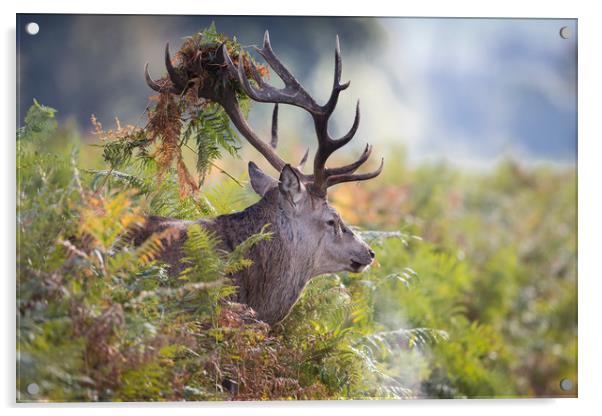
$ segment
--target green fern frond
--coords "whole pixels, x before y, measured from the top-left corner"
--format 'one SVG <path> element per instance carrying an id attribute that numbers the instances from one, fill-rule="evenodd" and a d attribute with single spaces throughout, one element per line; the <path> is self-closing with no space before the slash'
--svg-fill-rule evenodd
<path id="1" fill-rule="evenodd" d="M 57 122 L 55 117 L 56 109 L 40 104 L 34 97 L 33 102 L 34 104 L 29 108 L 25 116 L 25 125 L 17 130 L 17 140 L 23 140 L 33 142 L 47 139 L 57 128 Z"/>
<path id="2" fill-rule="evenodd" d="M 223 150 L 234 157 L 240 148 L 240 141 L 236 132 L 231 126 L 229 117 L 221 106 L 215 103 L 209 103 L 204 108 L 200 109 L 193 114 L 190 120 L 186 121 L 183 126 L 180 135 L 181 146 L 186 145 L 190 142 L 194 142 L 194 149 L 197 157 L 196 162 L 196 168 L 202 185 L 213 161 L 222 157 L 221 151 Z"/>
<path id="3" fill-rule="evenodd" d="M 213 208 L 216 215 L 230 214 L 231 213 L 243 209 L 257 201 L 257 195 L 246 189 L 242 189 L 235 181 L 222 181 L 204 192 L 204 195 Z"/>
<path id="4" fill-rule="evenodd" d="M 180 235 L 178 229 L 168 228 L 160 232 L 153 234 L 137 247 L 134 254 L 142 266 L 145 266 L 159 256 L 164 247 L 164 240 L 168 242 L 172 241 Z"/>
<path id="5" fill-rule="evenodd" d="M 215 280 L 219 277 L 222 264 L 222 260 L 217 250 L 220 240 L 215 234 L 207 230 L 199 224 L 192 224 L 187 231 L 187 238 L 183 245 L 183 249 L 186 256 L 182 261 L 191 265 L 190 267 L 183 271 L 180 278 L 193 281 L 206 281 Z"/>
<path id="6" fill-rule="evenodd" d="M 93 190 L 97 190 L 100 185 L 102 180 L 109 178 L 114 179 L 124 184 L 125 186 L 138 189 L 143 193 L 150 191 L 150 184 L 144 179 L 139 176 L 115 170 L 86 170 L 85 172 L 93 175 L 91 186 Z"/>
<path id="7" fill-rule="evenodd" d="M 364 230 L 360 230 L 356 228 L 358 227 L 353 227 L 361 236 L 368 244 L 380 247 L 388 239 L 397 239 L 402 242 L 404 246 L 407 246 L 411 240 L 421 240 L 421 237 L 402 231 L 386 231 Z"/>
<path id="8" fill-rule="evenodd" d="M 267 241 L 271 239 L 274 234 L 268 230 L 271 224 L 265 224 L 258 233 L 253 234 L 247 238 L 242 242 L 229 254 L 227 259 L 226 266 L 236 263 L 244 259 L 244 257 L 252 247 L 259 243 L 263 241 Z"/>
<path id="9" fill-rule="evenodd" d="M 371 345 L 380 347 L 385 346 L 389 352 L 396 346 L 406 347 L 410 349 L 417 348 L 422 348 L 426 346 L 433 345 L 449 340 L 449 334 L 445 331 L 439 329 L 427 328 L 412 328 L 410 329 L 400 329 L 389 331 L 378 332 L 367 336 L 361 340 L 371 344 Z"/>

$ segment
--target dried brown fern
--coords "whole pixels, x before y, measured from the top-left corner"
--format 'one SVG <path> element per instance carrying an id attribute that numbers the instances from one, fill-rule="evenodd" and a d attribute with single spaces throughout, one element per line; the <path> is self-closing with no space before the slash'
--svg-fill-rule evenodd
<path id="1" fill-rule="evenodd" d="M 213 27 L 187 38 L 171 60 L 166 52 L 169 68 L 187 87 L 180 93 L 174 93 L 174 85 L 168 74 L 152 82 L 159 93 L 150 97 L 150 102 L 146 112 L 148 120 L 144 128 L 128 126 L 122 128 L 118 120 L 116 129 L 105 131 L 99 121 L 92 115 L 93 134 L 107 141 L 103 157 L 113 167 L 126 164 L 135 149 L 140 149 L 140 154 L 155 160 L 159 184 L 163 181 L 168 171 L 173 170 L 176 174 L 181 197 L 197 194 L 213 160 L 220 156 L 220 148 L 231 154 L 237 153 L 237 134 L 230 126 L 229 121 L 221 122 L 223 110 L 207 99 L 199 97 L 196 91 L 205 86 L 216 89 L 223 88 L 232 88 L 243 106 L 248 98 L 228 69 L 219 48 L 223 43 L 235 65 L 243 58 L 243 66 L 252 79 L 268 76 L 267 66 L 252 63 L 249 55 L 241 53 L 242 47 L 236 41 L 216 32 Z M 191 172 L 184 159 L 183 150 L 189 140 L 196 141 L 196 175 Z M 153 151 L 149 151 L 149 146 L 154 146 Z"/>

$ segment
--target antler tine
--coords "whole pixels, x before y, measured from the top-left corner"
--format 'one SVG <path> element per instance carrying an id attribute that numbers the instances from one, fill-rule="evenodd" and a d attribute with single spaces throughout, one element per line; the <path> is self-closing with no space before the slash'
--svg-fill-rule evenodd
<path id="1" fill-rule="evenodd" d="M 384 164 L 384 158 L 381 158 L 381 162 L 379 168 L 374 171 L 362 174 L 342 174 L 329 176 L 326 181 L 326 187 L 329 187 L 339 183 L 357 181 L 363 181 L 371 179 L 378 176 L 382 171 Z"/>
<path id="2" fill-rule="evenodd" d="M 354 119 L 352 126 L 348 132 L 348 133 L 337 141 L 343 143 L 343 145 L 349 142 L 355 135 L 359 126 L 360 120 L 360 103 L 359 98 L 356 104 L 356 109 Z"/>
<path id="3" fill-rule="evenodd" d="M 149 73 L 148 66 L 149 68 L 149 64 L 148 61 L 145 65 L 145 79 L 148 86 L 155 91 L 160 92 L 161 92 L 161 86 L 155 82 L 152 78 Z"/>
<path id="4" fill-rule="evenodd" d="M 258 137 L 245 118 L 234 94 L 231 94 L 219 100 L 219 102 L 225 110 L 232 122 L 238 130 L 256 150 L 260 152 L 273 167 L 279 172 L 283 169 L 286 164 L 275 151 L 275 149 Z"/>
<path id="5" fill-rule="evenodd" d="M 259 151 L 277 171 L 281 171 L 286 164 L 278 155 L 275 151 L 277 144 L 277 124 L 278 110 L 277 105 L 274 109 L 272 129 L 272 142 L 268 144 L 258 137 L 245 118 L 242 112 L 234 91 L 228 89 L 223 91 L 223 96 L 213 98 L 220 103 L 225 110 L 232 122 L 249 143 Z M 240 57 L 238 70 L 230 58 L 224 43 L 220 45 L 223 58 L 231 74 L 238 77 L 244 89 L 244 81 L 246 81 L 249 87 L 251 87 L 242 69 L 242 57 Z"/>
<path id="6" fill-rule="evenodd" d="M 233 78 L 238 78 L 238 69 L 234 64 L 227 51 L 227 49 L 224 43 L 223 43 L 219 46 L 218 50 L 218 54 L 220 49 L 221 50 L 224 61 L 225 62 L 231 76 L 235 77 Z M 240 56 L 240 59 L 242 59 L 242 56 Z"/>
<path id="7" fill-rule="evenodd" d="M 360 120 L 360 103 L 358 99 L 356 106 L 356 109 L 353 123 L 351 128 L 345 135 L 338 139 L 333 139 L 325 132 L 330 144 L 329 151 L 331 148 L 330 154 L 340 148 L 347 144 L 355 135 L 359 126 Z"/>
<path id="8" fill-rule="evenodd" d="M 323 106 L 326 111 L 331 114 L 336 106 L 340 92 L 348 88 L 350 84 L 350 81 L 340 85 L 340 81 L 342 73 L 342 64 L 341 51 L 339 37 L 337 34 L 336 38 L 335 55 L 335 64 L 333 86 L 332 90 L 331 95 L 327 103 Z"/>
<path id="9" fill-rule="evenodd" d="M 330 176 L 343 174 L 347 174 L 355 172 L 362 164 L 366 162 L 371 154 L 372 150 L 372 145 L 367 144 L 361 156 L 354 162 L 350 164 L 341 167 L 326 169 L 327 176 Z"/>
<path id="10" fill-rule="evenodd" d="M 222 52 L 223 58 L 231 75 L 239 80 L 240 85 L 249 96 L 259 102 L 259 98 L 254 98 L 259 91 L 252 87 L 248 81 L 245 73 L 242 52 L 239 57 L 239 61 L 238 66 L 235 65 L 230 57 L 224 44 L 222 43 L 219 47 Z M 253 63 L 254 62 L 249 61 L 253 78 L 261 89 L 265 85 L 259 72 Z"/>
<path id="11" fill-rule="evenodd" d="M 303 88 L 291 73 L 284 66 L 275 55 L 271 47 L 269 39 L 269 32 L 265 31 L 263 48 L 255 48 L 259 54 L 263 57 L 270 67 L 275 71 L 285 84 L 284 88 L 278 89 L 262 81 L 258 82 L 258 89 L 252 86 L 246 76 L 242 59 L 239 60 L 237 75 L 240 83 L 243 89 L 253 100 L 261 102 L 282 103 L 297 106 L 304 109 L 314 115 L 318 115 L 322 112 L 322 108 L 314 100 Z M 257 72 L 257 70 L 252 62 L 250 62 L 252 72 Z"/>
<path id="12" fill-rule="evenodd" d="M 271 139 L 271 143 L 270 143 L 272 148 L 276 149 L 278 142 L 278 103 L 276 103 L 273 111 L 272 118 Z"/>
<path id="13" fill-rule="evenodd" d="M 370 156 L 373 149 L 371 145 L 367 144 L 364 150 L 359 158 L 354 162 L 340 167 L 332 168 L 325 168 L 326 177 L 336 175 L 352 173 L 356 171 L 359 167 L 367 161 Z M 306 175 L 309 181 L 314 181 L 314 175 Z"/>
<path id="14" fill-rule="evenodd" d="M 167 89 L 158 84 L 157 82 L 153 80 L 149 73 L 148 67 L 149 65 L 147 62 L 145 65 L 145 77 L 147 85 L 152 89 L 157 92 L 162 92 L 167 91 L 174 94 L 180 94 L 181 90 L 176 89 L 175 87 L 171 87 Z"/>
<path id="15" fill-rule="evenodd" d="M 328 117 L 335 108 L 333 107 L 324 119 L 316 122 L 316 127 L 319 145 L 314 160 L 314 182 L 311 189 L 318 195 L 326 195 L 327 181 L 328 176 L 332 174 L 332 170 L 325 167 L 326 162 L 330 155 L 340 148 L 347 144 L 354 136 L 359 126 L 360 118 L 359 99 L 356 106 L 356 111 L 353 124 L 348 133 L 343 136 L 339 139 L 332 139 L 328 133 L 327 128 Z M 356 163 L 342 167 L 342 171 L 346 172 L 351 169 Z M 333 96 L 339 96 L 335 93 L 333 89 Z M 336 103 L 336 99 L 333 101 Z"/>
<path id="16" fill-rule="evenodd" d="M 300 84 L 287 68 L 284 66 L 276 56 L 271 46 L 269 34 L 267 29 L 264 34 L 264 39 L 262 48 L 255 47 L 256 51 L 263 57 L 274 70 L 283 81 L 286 86 L 294 87 L 298 89 L 301 88 Z"/>
<path id="17" fill-rule="evenodd" d="M 308 147 L 304 155 L 300 161 L 297 167 L 300 171 L 303 169 L 307 161 L 310 149 L 309 147 Z"/>
<path id="18" fill-rule="evenodd" d="M 165 50 L 165 65 L 170 79 L 176 88 L 182 91 L 186 88 L 187 82 L 181 78 L 177 71 L 173 66 L 170 55 L 169 50 L 169 43 L 166 43 Z"/>
<path id="19" fill-rule="evenodd" d="M 264 94 L 259 94 L 263 91 L 256 90 L 250 83 L 245 74 L 243 61 L 242 57 L 239 59 L 237 71 L 237 76 L 242 87 L 246 94 L 250 96 L 253 100 L 263 102 L 269 102 L 269 98 L 262 95 Z"/>

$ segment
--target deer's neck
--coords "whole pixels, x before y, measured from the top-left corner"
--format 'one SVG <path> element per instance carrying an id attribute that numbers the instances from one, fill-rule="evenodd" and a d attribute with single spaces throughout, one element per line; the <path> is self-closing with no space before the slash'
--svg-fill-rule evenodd
<path id="1" fill-rule="evenodd" d="M 314 273 L 315 242 L 310 241 L 303 229 L 296 224 L 292 218 L 279 209 L 268 199 L 263 199 L 241 212 L 217 217 L 209 228 L 213 228 L 215 232 L 219 234 L 226 249 L 231 250 L 251 235 L 258 233 L 265 224 L 270 224 L 268 231 L 273 233 L 272 239 L 256 244 L 246 256 L 254 262 L 250 267 L 238 273 L 234 278 L 239 287 L 239 301 L 252 307 L 257 313 L 259 318 L 271 324 L 275 323 L 283 319 L 297 300 L 302 290 Z"/>

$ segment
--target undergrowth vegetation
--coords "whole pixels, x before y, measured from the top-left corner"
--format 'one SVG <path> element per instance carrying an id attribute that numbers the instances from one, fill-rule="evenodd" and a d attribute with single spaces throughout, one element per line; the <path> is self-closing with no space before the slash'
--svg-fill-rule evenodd
<path id="1" fill-rule="evenodd" d="M 241 178 L 227 178 L 212 186 L 199 186 L 223 151 L 236 155 L 239 140 L 211 103 L 189 117 L 175 138 L 160 132 L 148 143 L 148 130 L 125 126 L 108 133 L 94 120 L 96 132 L 104 136 L 103 157 L 107 169 L 89 170 L 90 160 L 79 156 L 82 146 L 77 133 L 57 126 L 53 109 L 34 102 L 18 132 L 17 263 L 17 398 L 21 401 L 117 401 L 355 399 L 432 397 L 559 396 L 558 381 L 576 376 L 576 185 L 574 169 L 527 169 L 509 160 L 489 173 L 467 174 L 442 164 L 409 168 L 401 152 L 379 180 L 364 186 L 340 186 L 330 198 L 348 222 L 356 224 L 377 253 L 378 263 L 363 274 L 321 275 L 310 282 L 286 320 L 272 327 L 256 319 L 253 310 L 232 301 L 235 290 L 228 275 L 249 265 L 245 250 L 270 236 L 269 228 L 251 237 L 230 254 L 218 250 L 216 237 L 197 225 L 190 228 L 185 246 L 187 266 L 175 279 L 156 258 L 170 231 L 154 235 L 137 247 L 128 242 L 127 231 L 150 214 L 192 220 L 237 211 L 257 200 Z M 182 149 L 195 142 L 196 176 L 185 167 Z M 176 105 L 159 97 L 150 120 L 161 105 Z M 40 390 L 34 395 L 28 387 L 34 382 Z M 219 36 L 210 29 L 208 38 Z"/>

